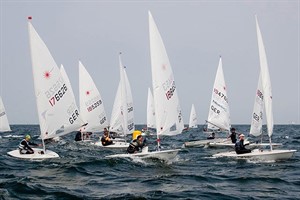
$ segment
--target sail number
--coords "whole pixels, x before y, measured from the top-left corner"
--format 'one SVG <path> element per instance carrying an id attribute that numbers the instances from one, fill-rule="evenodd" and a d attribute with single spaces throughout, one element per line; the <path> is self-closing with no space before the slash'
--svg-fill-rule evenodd
<path id="1" fill-rule="evenodd" d="M 101 99 L 97 101 L 91 105 L 92 106 L 87 107 L 88 112 L 90 112 L 95 109 L 102 104 L 102 100 Z"/>
<path id="2" fill-rule="evenodd" d="M 60 101 L 66 92 L 67 90 L 67 86 L 64 84 L 55 94 L 54 96 L 50 98 L 49 102 L 51 106 L 53 106 L 57 103 L 56 102 Z"/>
<path id="3" fill-rule="evenodd" d="M 226 95 L 225 95 L 217 89 L 215 87 L 214 90 L 215 94 L 216 94 L 222 98 L 228 103 L 228 99 L 227 99 Z"/>
<path id="4" fill-rule="evenodd" d="M 167 100 L 171 99 L 174 94 L 174 93 L 176 89 L 175 82 L 173 81 L 172 87 L 167 91 L 165 95 L 166 95 L 167 99 Z"/>
<path id="5" fill-rule="evenodd" d="M 263 93 L 259 90 L 257 90 L 257 95 L 262 101 L 263 99 Z"/>
<path id="6" fill-rule="evenodd" d="M 0 117 L 4 116 L 6 113 L 3 111 L 4 112 L 0 113 Z"/>
<path id="7" fill-rule="evenodd" d="M 129 107 L 128 109 L 128 113 L 132 112 L 133 111 L 133 107 Z"/>
<path id="8" fill-rule="evenodd" d="M 259 120 L 263 118 L 262 117 L 263 113 L 261 111 L 259 115 L 255 113 L 253 113 L 253 119 L 258 122 L 261 121 Z"/>

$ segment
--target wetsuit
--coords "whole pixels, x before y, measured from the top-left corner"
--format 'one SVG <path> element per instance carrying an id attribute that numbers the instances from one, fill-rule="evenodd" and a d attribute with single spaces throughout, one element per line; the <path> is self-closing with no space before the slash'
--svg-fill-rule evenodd
<path id="1" fill-rule="evenodd" d="M 132 141 L 127 149 L 127 152 L 130 154 L 132 154 L 138 151 L 144 147 L 145 145 L 145 143 L 143 142 L 139 143 L 137 139 L 136 139 Z"/>
<path id="2" fill-rule="evenodd" d="M 236 132 L 231 132 L 230 136 L 232 143 L 236 143 L 237 139 L 236 138 Z"/>
<path id="3" fill-rule="evenodd" d="M 113 144 L 113 141 L 111 140 L 110 139 L 108 136 L 102 136 L 101 141 L 101 142 L 103 146 L 107 146 Z"/>
<path id="4" fill-rule="evenodd" d="M 29 142 L 24 139 L 23 139 L 19 145 L 19 150 L 20 154 L 33 154 L 34 152 L 34 150 L 28 145 L 33 145 L 37 146 L 37 144 L 30 142 Z"/>
<path id="5" fill-rule="evenodd" d="M 251 153 L 250 152 L 252 151 L 250 149 L 246 149 L 244 144 L 244 140 L 239 140 L 235 145 L 235 150 L 237 154 Z"/>
<path id="6" fill-rule="evenodd" d="M 82 135 L 80 131 L 79 130 L 76 134 L 75 139 L 75 141 L 81 141 L 82 139 Z"/>

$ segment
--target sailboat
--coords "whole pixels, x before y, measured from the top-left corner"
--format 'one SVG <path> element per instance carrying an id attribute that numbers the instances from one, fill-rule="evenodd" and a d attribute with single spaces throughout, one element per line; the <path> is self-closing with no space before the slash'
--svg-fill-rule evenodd
<path id="1" fill-rule="evenodd" d="M 11 130 L 8 120 L 4 105 L 2 99 L 0 95 L 0 132 L 7 132 L 11 131 Z"/>
<path id="2" fill-rule="evenodd" d="M 192 105 L 190 114 L 189 123 L 189 128 L 196 128 L 198 127 L 197 122 L 197 116 L 196 111 L 193 103 Z"/>
<path id="3" fill-rule="evenodd" d="M 149 135 L 153 133 L 154 133 L 156 127 L 155 122 L 155 112 L 153 96 L 150 88 L 148 88 L 147 105 L 147 128 L 146 130 L 142 130 L 142 135 Z"/>
<path id="4" fill-rule="evenodd" d="M 211 102 L 209 109 L 209 112 L 207 121 L 207 130 L 216 131 L 221 130 L 225 131 L 229 131 L 230 127 L 230 115 L 229 106 L 228 102 L 227 89 L 224 76 L 221 56 L 219 62 L 219 63 L 216 75 L 213 89 L 212 93 Z"/>
<path id="5" fill-rule="evenodd" d="M 255 149 L 250 153 L 242 154 L 238 154 L 237 155 L 235 151 L 229 152 L 216 154 L 212 157 L 227 157 L 244 158 L 248 158 L 262 160 L 274 160 L 272 161 L 288 159 L 292 157 L 296 150 L 274 150 L 272 146 L 273 146 L 271 139 L 273 132 L 274 123 L 273 120 L 273 112 L 272 103 L 273 99 L 272 95 L 271 82 L 270 78 L 265 49 L 261 33 L 258 22 L 257 17 L 256 18 L 256 26 L 257 32 L 258 44 L 260 63 L 260 67 L 261 75 L 260 73 L 262 91 L 263 97 L 263 103 L 265 110 L 269 140 L 270 146 L 270 150 L 265 150 Z M 256 126 L 259 133 L 260 125 Z M 259 111 L 262 108 L 258 108 Z"/>
<path id="6" fill-rule="evenodd" d="M 101 140 L 91 144 L 93 144 L 99 146 L 101 146 L 107 148 L 127 148 L 130 144 L 126 142 L 125 138 L 128 133 L 134 129 L 134 125 L 133 127 L 132 125 L 130 130 L 122 127 L 127 127 L 128 121 L 128 112 L 133 112 L 133 109 L 126 109 L 127 104 L 128 106 L 127 98 L 127 91 L 129 91 L 129 95 L 131 96 L 131 90 L 126 87 L 130 87 L 129 83 L 125 82 L 125 70 L 121 62 L 121 57 L 120 60 L 120 72 L 121 80 L 119 84 L 118 91 L 115 99 L 115 103 L 113 107 L 113 112 L 111 121 L 110 128 L 109 130 L 119 134 L 123 134 L 124 138 L 120 140 L 114 139 L 114 143 L 111 145 L 106 146 L 102 146 Z M 106 120 L 106 124 L 102 125 L 102 129 L 109 126 L 108 122 Z M 132 97 L 128 98 L 128 99 L 132 99 Z M 129 105 L 132 106 L 131 102 Z M 132 119 L 129 119 L 133 121 L 133 116 Z M 127 79 L 127 74 L 126 77 Z M 104 112 L 104 107 L 103 110 Z M 124 110 L 122 109 L 125 108 Z"/>
<path id="7" fill-rule="evenodd" d="M 108 122 L 106 114 L 104 107 L 103 100 L 101 97 L 100 93 L 95 84 L 92 78 L 80 60 L 79 63 L 79 93 L 80 109 L 80 113 L 84 122 L 88 124 L 80 129 L 82 136 L 82 141 L 87 142 L 91 142 L 90 139 L 84 137 L 84 134 L 87 134 L 87 132 L 101 132 L 104 128 L 108 127 Z"/>
<path id="8" fill-rule="evenodd" d="M 208 133 L 224 131 L 229 133 L 230 127 L 230 115 L 229 106 L 228 102 L 227 89 L 224 76 L 222 64 L 222 58 L 220 57 L 217 71 L 214 83 L 211 100 L 207 122 L 207 130 L 204 131 Z M 193 147 L 209 145 L 210 146 L 216 144 L 222 146 L 226 146 L 232 142 L 224 138 L 217 138 L 212 140 L 202 140 L 187 142 L 184 143 L 185 147 Z"/>
<path id="9" fill-rule="evenodd" d="M 149 152 L 147 147 L 141 153 L 129 154 L 120 154 L 108 156 L 109 158 L 114 157 L 127 157 L 132 158 L 136 157 L 143 158 L 155 158 L 164 160 L 169 161 L 174 159 L 180 150 L 181 149 L 160 150 L 160 135 L 175 135 L 181 133 L 183 129 L 183 121 L 181 113 L 181 109 L 179 103 L 177 91 L 171 66 L 160 34 L 152 16 L 149 10 L 149 21 L 150 43 L 150 48 L 152 72 L 152 79 L 154 100 L 155 110 L 155 120 L 157 135 L 157 151 Z"/>
<path id="10" fill-rule="evenodd" d="M 126 140 L 126 135 L 130 134 L 134 131 L 135 127 L 134 122 L 134 113 L 133 101 L 130 84 L 127 75 L 125 68 L 121 61 L 121 54 L 120 52 L 119 59 L 120 81 L 118 87 L 117 93 L 116 94 L 112 112 L 109 131 L 112 133 L 115 133 L 122 138 L 114 139 L 114 144 L 106 146 L 104 147 L 113 148 L 128 148 L 129 144 Z"/>
<path id="11" fill-rule="evenodd" d="M 26 159 L 39 159 L 56 158 L 60 155 L 50 150 L 46 149 L 44 141 L 45 139 L 49 139 L 57 136 L 56 132 L 66 124 L 74 124 L 79 118 L 79 111 L 75 108 L 76 103 L 72 96 L 70 88 L 67 86 L 66 82 L 61 74 L 59 69 L 46 45 L 36 31 L 31 23 L 31 17 L 28 17 L 29 21 L 28 20 L 29 37 L 31 53 L 32 66 L 34 82 L 35 94 L 37 106 L 41 137 L 43 145 L 43 149 L 38 148 L 34 148 L 34 154 L 20 154 L 19 149 L 8 152 L 8 155 L 19 158 Z M 65 135 L 68 132 L 64 132 Z"/>

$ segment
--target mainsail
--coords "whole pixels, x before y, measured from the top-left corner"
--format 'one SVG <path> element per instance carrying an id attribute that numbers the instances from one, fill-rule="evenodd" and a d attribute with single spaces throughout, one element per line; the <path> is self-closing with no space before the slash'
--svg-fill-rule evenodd
<path id="1" fill-rule="evenodd" d="M 2 99 L 0 95 L 0 132 L 4 132 L 11 131 L 11 130 L 8 120 L 4 105 Z"/>
<path id="2" fill-rule="evenodd" d="M 221 56 L 219 62 L 219 63 L 215 79 L 212 93 L 211 102 L 209 109 L 209 112 L 207 121 L 208 125 L 208 129 L 220 129 L 227 130 L 227 132 L 230 128 L 230 116 L 228 100 L 227 92 L 227 88 L 225 82 L 224 73 L 223 75 L 222 61 Z"/>
<path id="3" fill-rule="evenodd" d="M 106 127 L 108 127 L 108 122 L 106 114 L 104 107 L 103 100 L 101 97 L 100 93 L 95 84 L 92 78 L 82 63 L 82 62 L 79 61 L 79 91 L 80 105 L 80 109 L 81 115 L 84 121 L 84 122 L 88 124 L 86 126 L 82 128 L 82 131 L 87 132 L 101 132 Z"/>
<path id="4" fill-rule="evenodd" d="M 184 127 L 182 116 L 181 108 L 179 102 L 177 90 L 172 70 L 163 41 L 156 25 L 152 16 L 149 11 L 149 22 L 150 44 L 150 48 L 152 76 L 153 91 L 156 123 L 157 135 L 175 135 L 181 133 Z"/>

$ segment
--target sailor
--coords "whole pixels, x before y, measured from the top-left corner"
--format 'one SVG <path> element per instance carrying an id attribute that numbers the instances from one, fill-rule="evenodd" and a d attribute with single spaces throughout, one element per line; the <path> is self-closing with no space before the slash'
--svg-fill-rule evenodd
<path id="1" fill-rule="evenodd" d="M 20 154 L 34 154 L 34 150 L 28 145 L 39 146 L 41 146 L 32 142 L 30 142 L 31 136 L 27 134 L 25 137 L 26 138 L 22 140 L 19 145 L 19 150 Z"/>
<path id="2" fill-rule="evenodd" d="M 138 135 L 136 139 L 135 139 L 130 143 L 128 149 L 127 147 L 127 152 L 130 154 L 136 153 L 141 150 L 145 145 L 146 147 L 146 143 L 143 139 L 142 135 Z"/>
<path id="3" fill-rule="evenodd" d="M 109 130 L 108 132 L 106 128 L 105 127 L 103 134 L 103 136 L 101 138 L 101 142 L 103 146 L 107 146 L 113 144 L 113 142 L 110 137 L 109 134 Z"/>
<path id="4" fill-rule="evenodd" d="M 231 134 L 226 138 L 231 138 L 232 143 L 236 143 L 237 139 L 236 138 L 236 134 L 235 130 L 237 130 L 235 128 L 231 128 L 230 130 Z"/>
<path id="5" fill-rule="evenodd" d="M 237 154 L 251 153 L 251 150 L 250 149 L 246 149 L 244 143 L 244 136 L 245 138 L 244 134 L 240 134 L 239 136 L 239 140 L 235 145 L 235 150 Z"/>
<path id="6" fill-rule="evenodd" d="M 82 141 L 82 135 L 81 131 L 78 131 L 76 132 L 75 141 Z"/>

